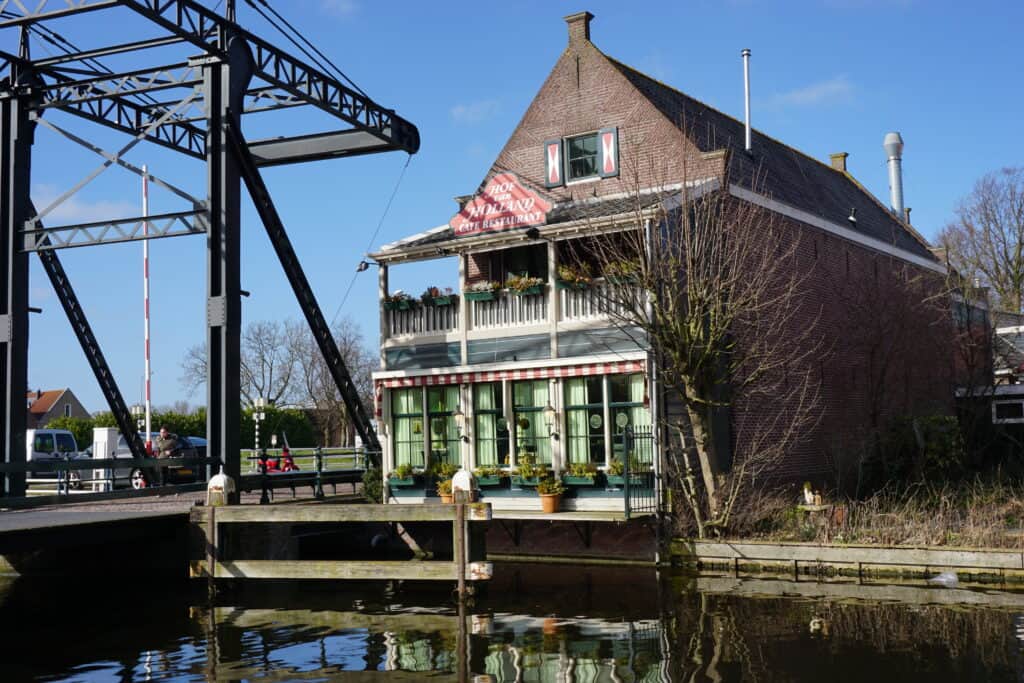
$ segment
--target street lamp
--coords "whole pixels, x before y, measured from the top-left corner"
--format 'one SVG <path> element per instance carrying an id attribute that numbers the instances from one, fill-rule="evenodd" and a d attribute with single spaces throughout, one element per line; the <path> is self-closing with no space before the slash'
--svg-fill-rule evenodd
<path id="1" fill-rule="evenodd" d="M 459 435 L 460 440 L 468 443 L 469 439 L 465 432 L 466 420 L 466 415 L 458 407 L 452 416 L 455 421 Z"/>
<path id="2" fill-rule="evenodd" d="M 558 438 L 558 432 L 553 430 L 557 425 L 557 417 L 558 417 L 556 409 L 549 403 L 548 403 L 543 410 L 543 419 L 548 429 L 549 435 L 556 439 Z"/>
<path id="3" fill-rule="evenodd" d="M 265 420 L 266 416 L 264 410 L 266 406 L 266 399 L 261 396 L 255 399 L 253 417 L 255 429 L 255 450 L 259 452 L 260 446 L 260 438 L 259 434 L 260 430 L 260 423 Z"/>

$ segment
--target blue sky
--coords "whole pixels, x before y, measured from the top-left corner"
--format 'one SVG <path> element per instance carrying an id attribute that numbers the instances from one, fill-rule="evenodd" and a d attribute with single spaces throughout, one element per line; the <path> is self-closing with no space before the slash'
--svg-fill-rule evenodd
<path id="1" fill-rule="evenodd" d="M 376 100 L 418 125 L 422 149 L 413 157 L 377 237 L 370 243 L 407 158 L 399 153 L 265 170 L 264 174 L 327 318 L 345 314 L 358 322 L 371 346 L 377 341 L 376 271 L 357 276 L 344 307 L 341 300 L 364 253 L 392 240 L 447 222 L 455 210 L 454 196 L 473 192 L 566 44 L 565 15 L 586 9 L 595 14 L 591 38 L 604 52 L 733 115 L 742 116 L 742 48 L 751 47 L 754 127 L 820 159 L 845 150 L 851 172 L 878 197 L 888 196 L 882 139 L 887 130 L 900 130 L 905 140 L 905 196 L 916 226 L 930 239 L 951 219 L 957 202 L 984 172 L 1022 163 L 1022 135 L 1014 129 L 1024 110 L 1018 48 L 1024 5 L 1004 2 L 964 3 L 916 0 L 828 0 L 770 3 L 753 0 L 669 2 L 370 2 L 366 0 L 279 0 L 271 3 Z M 60 253 L 128 402 L 139 399 L 143 366 L 140 243 L 65 250 Z M 156 240 L 152 246 L 152 334 L 154 402 L 162 406 L 180 399 L 202 404 L 203 395 L 187 396 L 179 381 L 182 354 L 204 338 L 205 260 L 202 237 Z M 31 303 L 44 311 L 32 317 L 29 377 L 33 388 L 71 387 L 91 411 L 106 406 L 43 272 L 33 259 Z M 243 301 L 243 320 L 298 318 L 300 313 L 247 197 L 243 202 L 243 287 L 253 294 Z M 100 159 L 45 130 L 37 132 L 31 188 L 37 205 L 44 205 L 99 165 Z M 55 212 L 51 225 L 139 214 L 138 178 L 114 167 Z M 125 157 L 201 196 L 206 192 L 203 165 L 142 143 Z M 88 47 L 104 29 L 117 42 L 134 39 L 137 23 L 98 14 L 54 25 L 68 39 Z M 418 295 L 427 285 L 456 286 L 456 264 L 449 260 L 392 269 L 392 284 Z M 297 113 L 246 122 L 248 137 L 306 131 L 315 121 Z M 47 118 L 112 150 L 129 139 L 59 114 Z M 240 23 L 285 46 L 285 42 L 239 0 Z M 152 190 L 152 212 L 182 209 L 176 197 Z M 2 34 L 5 50 L 16 48 L 16 34 Z"/>

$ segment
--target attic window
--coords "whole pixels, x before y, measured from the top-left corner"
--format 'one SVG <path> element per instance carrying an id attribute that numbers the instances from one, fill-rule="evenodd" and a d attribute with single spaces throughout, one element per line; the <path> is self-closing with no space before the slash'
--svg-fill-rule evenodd
<path id="1" fill-rule="evenodd" d="M 598 176 L 598 137 L 597 133 L 590 134 L 573 137 L 566 140 L 566 146 L 567 152 L 566 157 L 568 169 L 567 178 L 570 181 Z"/>
<path id="2" fill-rule="evenodd" d="M 619 175 L 618 128 L 603 128 L 596 132 L 564 138 L 548 140 L 544 145 L 545 187 L 552 188 L 562 186 L 567 182 L 589 179 L 614 177 Z"/>

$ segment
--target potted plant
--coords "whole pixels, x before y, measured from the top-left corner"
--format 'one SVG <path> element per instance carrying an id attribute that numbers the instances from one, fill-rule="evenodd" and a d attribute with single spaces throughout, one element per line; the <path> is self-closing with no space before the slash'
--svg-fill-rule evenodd
<path id="1" fill-rule="evenodd" d="M 494 300 L 495 294 L 500 288 L 500 283 L 492 281 L 482 281 L 467 286 L 465 293 L 466 300 L 471 301 L 489 301 Z"/>
<path id="2" fill-rule="evenodd" d="M 451 504 L 453 500 L 452 479 L 443 479 L 437 483 L 436 490 L 441 499 L 442 504 Z"/>
<path id="3" fill-rule="evenodd" d="M 577 463 L 570 463 L 565 474 L 563 474 L 563 482 L 568 485 L 581 486 L 593 486 L 597 471 L 596 465 L 589 463 L 575 462 Z"/>
<path id="4" fill-rule="evenodd" d="M 507 472 L 496 466 L 479 466 L 474 472 L 478 487 L 493 487 L 500 486 L 503 478 L 507 477 Z"/>
<path id="5" fill-rule="evenodd" d="M 630 284 L 636 282 L 638 271 L 638 265 L 636 261 L 625 259 L 618 259 L 607 264 L 604 269 L 604 273 L 605 277 L 610 283 L 619 285 L 626 284 Z"/>
<path id="6" fill-rule="evenodd" d="M 625 478 L 624 474 L 625 468 L 623 461 L 614 456 L 609 463 L 606 472 L 606 479 L 608 486 L 614 486 L 621 487 L 625 485 Z M 633 486 L 642 484 L 641 470 L 644 469 L 635 455 L 630 455 L 630 482 Z"/>
<path id="7" fill-rule="evenodd" d="M 514 275 L 510 275 L 506 281 L 507 288 L 516 295 L 534 295 L 539 294 L 543 291 L 544 280 L 538 277 Z"/>
<path id="8" fill-rule="evenodd" d="M 405 487 L 411 487 L 415 485 L 414 471 L 412 465 L 408 463 L 403 463 L 396 468 L 389 476 L 388 481 L 389 486 L 398 488 Z"/>
<path id="9" fill-rule="evenodd" d="M 589 265 L 584 263 L 579 265 L 565 264 L 559 265 L 557 271 L 557 287 L 561 289 L 586 289 L 592 281 Z"/>
<path id="10" fill-rule="evenodd" d="M 384 302 L 384 308 L 387 310 L 408 310 L 412 307 L 413 303 L 412 297 L 401 290 L 397 291 L 385 297 Z"/>
<path id="11" fill-rule="evenodd" d="M 537 486 L 541 478 L 546 475 L 547 471 L 545 466 L 536 464 L 536 455 L 525 451 L 518 459 L 518 467 L 516 473 L 512 478 L 512 484 L 517 487 L 526 486 Z"/>
<path id="12" fill-rule="evenodd" d="M 435 286 L 430 286 L 420 295 L 420 301 L 425 305 L 439 307 L 452 305 L 457 297 L 451 288 L 447 287 L 443 290 Z"/>
<path id="13" fill-rule="evenodd" d="M 565 491 L 565 487 L 561 480 L 548 476 L 541 478 L 537 486 L 537 492 L 541 499 L 542 511 L 545 513 L 554 513 L 559 511 L 560 503 L 562 495 Z"/>

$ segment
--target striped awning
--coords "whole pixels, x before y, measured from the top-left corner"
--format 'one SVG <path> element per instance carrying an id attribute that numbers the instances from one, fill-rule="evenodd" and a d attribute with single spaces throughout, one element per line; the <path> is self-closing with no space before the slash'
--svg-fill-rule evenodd
<path id="1" fill-rule="evenodd" d="M 645 370 L 645 362 L 640 360 L 633 360 L 563 366 L 516 369 L 493 371 L 437 374 L 379 379 L 376 383 L 378 387 L 388 388 L 480 383 L 507 380 L 524 380 L 573 377 L 641 372 Z"/>

